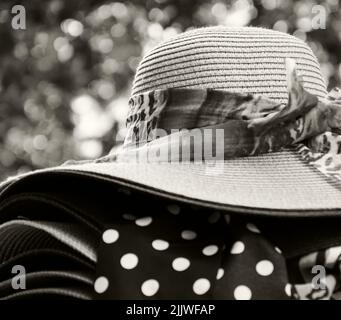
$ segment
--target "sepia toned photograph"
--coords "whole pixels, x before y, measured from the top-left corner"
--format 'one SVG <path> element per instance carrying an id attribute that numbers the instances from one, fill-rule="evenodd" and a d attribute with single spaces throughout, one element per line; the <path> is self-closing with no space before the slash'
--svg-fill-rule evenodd
<path id="1" fill-rule="evenodd" d="M 180 318 L 188 315 L 212 319 L 226 313 L 227 301 L 246 300 L 341 300 L 341 88 L 341 2 L 337 0 L 156 0 L 138 1 L 50 0 L 10 1 L 2 0 L 0 7 L 0 300 L 112 300 L 123 319 L 154 318 Z"/>

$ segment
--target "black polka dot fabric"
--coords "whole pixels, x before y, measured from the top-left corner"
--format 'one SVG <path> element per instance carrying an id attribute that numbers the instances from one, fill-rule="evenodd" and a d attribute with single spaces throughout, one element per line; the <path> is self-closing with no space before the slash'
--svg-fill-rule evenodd
<path id="1" fill-rule="evenodd" d="M 25 198 L 21 196 L 24 189 L 12 190 L 11 204 L 0 209 L 0 298 L 13 299 L 21 298 L 32 299 L 42 296 L 46 298 L 94 299 L 224 299 L 247 300 L 272 299 L 341 299 L 341 219 L 337 217 L 328 217 L 316 219 L 299 216 L 294 218 L 218 211 L 205 204 L 199 206 L 183 201 L 175 201 L 163 196 L 105 181 L 73 177 L 66 182 L 60 175 L 53 177 L 65 183 L 51 183 L 51 177 L 46 181 L 39 181 L 25 187 Z M 12 267 L 19 264 L 25 266 L 27 273 L 27 288 L 19 292 L 11 287 Z M 52 225 L 51 232 L 27 225 L 34 222 L 38 225 Z M 55 230 L 62 231 L 63 237 L 56 236 Z"/>
<path id="2" fill-rule="evenodd" d="M 165 203 L 154 206 L 151 202 L 149 207 L 130 206 L 129 210 L 116 214 L 116 220 L 109 224 L 103 231 L 101 242 L 98 252 L 98 260 L 94 288 L 97 298 L 102 299 L 232 299 L 240 300 L 261 299 L 289 299 L 291 295 L 286 269 L 285 260 L 281 253 L 281 249 L 271 244 L 256 225 L 218 211 L 203 209 L 177 203 Z"/>

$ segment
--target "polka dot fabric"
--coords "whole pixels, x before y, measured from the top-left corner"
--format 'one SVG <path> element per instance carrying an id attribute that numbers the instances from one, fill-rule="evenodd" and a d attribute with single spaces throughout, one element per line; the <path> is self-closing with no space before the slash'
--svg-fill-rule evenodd
<path id="1" fill-rule="evenodd" d="M 232 299 L 239 300 L 262 299 L 289 299 L 285 260 L 280 250 L 267 240 L 260 229 L 253 223 L 220 212 L 177 203 L 169 203 L 165 200 L 148 207 L 148 211 L 141 213 L 141 206 L 136 205 L 131 201 L 128 209 L 116 214 L 112 222 L 104 228 L 98 252 L 98 261 L 94 289 L 98 299 Z"/>

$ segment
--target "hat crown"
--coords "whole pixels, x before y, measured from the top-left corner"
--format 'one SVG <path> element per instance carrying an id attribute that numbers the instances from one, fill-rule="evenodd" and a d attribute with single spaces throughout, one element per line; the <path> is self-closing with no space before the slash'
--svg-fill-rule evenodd
<path id="1" fill-rule="evenodd" d="M 291 58 L 295 59 L 299 73 L 303 76 L 305 90 L 322 98 L 327 94 L 325 85 L 317 59 L 308 45 L 301 40 L 285 33 L 267 29 L 252 27 L 235 28 L 231 27 L 206 27 L 184 32 L 152 49 L 141 61 L 135 76 L 132 92 L 132 96 L 157 89 L 178 88 L 208 88 L 227 91 L 263 95 L 281 103 L 287 102 L 288 97 L 286 79 L 285 58 Z"/>

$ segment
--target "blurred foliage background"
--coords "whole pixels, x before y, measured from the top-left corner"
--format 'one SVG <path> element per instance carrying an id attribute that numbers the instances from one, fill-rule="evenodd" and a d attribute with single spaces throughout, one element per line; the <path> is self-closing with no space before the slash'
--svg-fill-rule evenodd
<path id="1" fill-rule="evenodd" d="M 0 179 L 36 168 L 58 165 L 68 159 L 91 159 L 105 154 L 121 142 L 125 134 L 125 118 L 132 79 L 136 68 L 143 54 L 158 43 L 190 28 L 210 25 L 261 26 L 287 32 L 307 41 L 321 62 L 324 76 L 330 88 L 341 83 L 341 13 L 339 0 L 316 1 L 270 0 L 236 0 L 232 1 L 216 0 L 152 0 L 142 1 L 132 0 L 121 2 L 95 0 L 48 0 L 12 1 L 0 0 Z M 26 10 L 26 30 L 14 30 L 11 26 L 12 14 L 11 9 L 14 4 L 23 4 Z M 322 5 L 327 12 L 326 29 L 312 29 L 311 21 L 314 16 L 313 5 Z"/>

